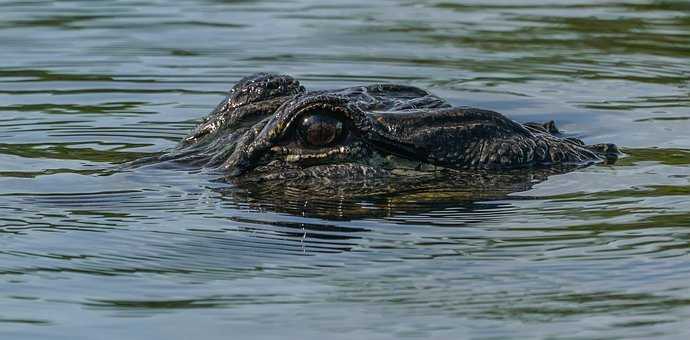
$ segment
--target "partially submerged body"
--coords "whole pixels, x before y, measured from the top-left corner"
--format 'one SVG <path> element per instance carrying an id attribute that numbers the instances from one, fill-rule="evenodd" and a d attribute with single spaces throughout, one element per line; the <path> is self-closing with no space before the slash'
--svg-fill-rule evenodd
<path id="1" fill-rule="evenodd" d="M 358 192 L 382 185 L 386 187 L 413 188 L 418 185 L 438 186 L 433 182 L 443 178 L 447 186 L 486 188 L 492 185 L 515 191 L 548 174 L 563 172 L 591 164 L 615 160 L 618 152 L 613 144 L 586 145 L 578 139 L 561 137 L 553 124 L 517 123 L 496 112 L 468 107 L 454 107 L 444 100 L 418 88 L 400 85 L 386 84 L 353 87 L 335 90 L 308 91 L 290 76 L 261 73 L 243 78 L 223 101 L 172 151 L 158 158 L 219 169 L 234 183 L 270 183 L 274 186 L 291 186 L 327 188 L 340 192 L 350 190 Z"/>

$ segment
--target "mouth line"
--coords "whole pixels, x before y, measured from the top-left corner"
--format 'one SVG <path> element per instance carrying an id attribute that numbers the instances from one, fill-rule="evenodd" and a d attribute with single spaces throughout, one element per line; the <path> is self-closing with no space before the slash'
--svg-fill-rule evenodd
<path id="1" fill-rule="evenodd" d="M 270 149 L 270 151 L 273 155 L 282 159 L 287 162 L 292 163 L 304 161 L 315 161 L 324 160 L 348 154 L 349 148 L 345 146 L 339 146 L 341 147 L 327 149 L 320 152 L 310 152 L 302 150 L 303 149 L 291 150 L 285 146 L 275 146 Z"/>
<path id="2" fill-rule="evenodd" d="M 387 171 L 402 171 L 435 172 L 443 170 L 454 170 L 450 168 L 434 164 L 423 157 L 406 153 L 392 152 L 378 148 L 371 148 L 371 143 L 369 148 L 362 145 L 344 145 L 332 148 L 315 150 L 295 149 L 288 146 L 275 146 L 270 149 L 270 155 L 266 157 L 290 167 L 294 166 L 304 168 L 335 166 L 367 167 L 383 169 Z"/>

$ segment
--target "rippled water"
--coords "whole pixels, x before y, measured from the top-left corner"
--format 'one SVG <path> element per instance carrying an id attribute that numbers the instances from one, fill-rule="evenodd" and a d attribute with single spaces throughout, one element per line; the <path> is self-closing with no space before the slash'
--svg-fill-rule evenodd
<path id="1" fill-rule="evenodd" d="M 244 338 L 376 339 L 421 338 L 689 338 L 690 322 L 690 4 L 685 1 L 420 1 L 402 0 L 380 1 L 70 1 L 1 1 L 0 18 L 0 335 L 3 339 Z M 197 171 L 145 168 L 117 172 L 112 166 L 171 148 L 206 112 L 210 111 L 237 79 L 255 71 L 289 72 L 311 89 L 390 81 L 427 88 L 457 104 L 498 110 L 520 121 L 556 120 L 564 130 L 590 143 L 616 142 L 628 155 L 614 166 L 597 166 L 553 177 L 530 190 L 497 200 L 466 197 L 452 193 L 377 196 L 360 199 L 311 199 L 305 195 L 260 196 L 215 180 L 217 176 Z"/>

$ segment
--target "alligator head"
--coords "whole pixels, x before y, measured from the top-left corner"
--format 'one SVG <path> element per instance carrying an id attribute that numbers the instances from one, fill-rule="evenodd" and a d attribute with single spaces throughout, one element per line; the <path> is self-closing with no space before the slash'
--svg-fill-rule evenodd
<path id="1" fill-rule="evenodd" d="M 416 87 L 387 84 L 354 87 L 335 90 L 308 91 L 290 76 L 260 73 L 242 79 L 232 89 L 227 97 L 186 137 L 176 149 L 161 158 L 221 169 L 227 178 L 234 182 L 307 183 L 330 184 L 383 182 L 417 183 L 450 176 L 457 185 L 486 185 L 486 179 L 508 174 L 524 174 L 536 170 L 561 171 L 613 159 L 618 154 L 614 145 L 585 145 L 581 140 L 560 137 L 553 124 L 520 124 L 496 112 L 468 107 L 453 107 L 444 100 Z M 481 172 L 482 179 L 475 178 Z"/>

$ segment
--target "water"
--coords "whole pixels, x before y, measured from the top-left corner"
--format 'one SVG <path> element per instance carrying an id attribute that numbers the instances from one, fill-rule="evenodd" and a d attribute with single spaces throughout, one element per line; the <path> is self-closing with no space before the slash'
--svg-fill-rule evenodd
<path id="1" fill-rule="evenodd" d="M 4 339 L 224 339 L 229 337 L 258 339 L 541 338 L 689 338 L 690 330 L 690 5 L 684 1 L 420 1 L 402 0 L 380 1 L 65 1 L 2 1 L 0 15 L 0 337 Z M 628 155 L 614 166 L 597 166 L 550 178 L 531 189 L 496 201 L 448 194 L 438 198 L 425 194 L 326 200 L 287 194 L 281 198 L 256 196 L 221 182 L 207 172 L 148 168 L 112 172 L 113 165 L 169 149 L 212 108 L 238 78 L 260 70 L 290 73 L 312 89 L 390 81 L 424 87 L 456 104 L 498 110 L 519 121 L 556 120 L 562 129 L 591 143 L 616 142 Z"/>

